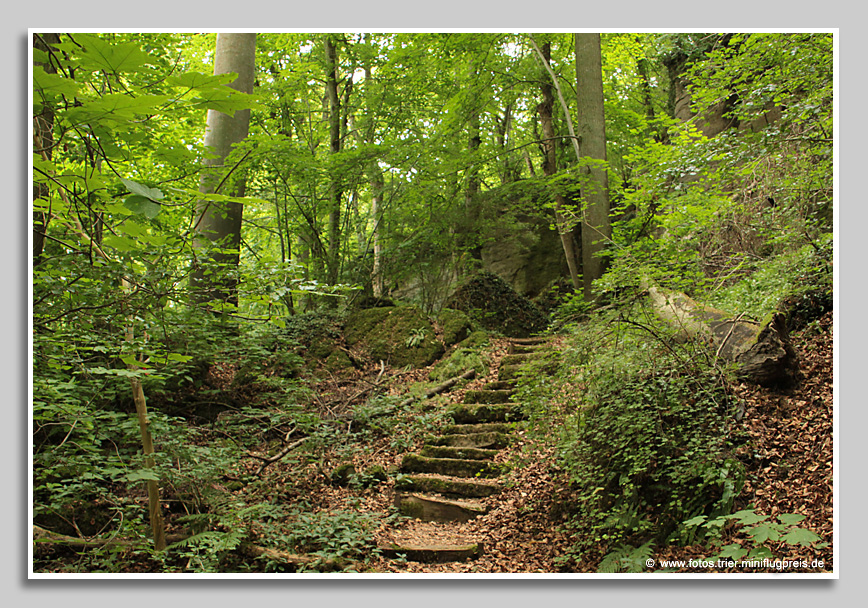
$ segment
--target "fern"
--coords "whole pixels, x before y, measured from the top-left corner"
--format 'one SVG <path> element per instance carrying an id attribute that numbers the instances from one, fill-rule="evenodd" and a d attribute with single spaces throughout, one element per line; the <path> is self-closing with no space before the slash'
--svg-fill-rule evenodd
<path id="1" fill-rule="evenodd" d="M 644 572 L 646 569 L 646 560 L 651 557 L 652 547 L 652 541 L 649 541 L 638 547 L 633 547 L 629 545 L 621 545 L 609 553 L 601 560 L 597 571 L 600 573 L 615 573 L 619 572 L 634 573 Z"/>

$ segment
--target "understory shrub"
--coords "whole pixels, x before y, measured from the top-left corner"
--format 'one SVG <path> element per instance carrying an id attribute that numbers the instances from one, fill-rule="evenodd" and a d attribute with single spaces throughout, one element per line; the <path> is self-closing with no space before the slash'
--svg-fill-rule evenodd
<path id="1" fill-rule="evenodd" d="M 578 531 L 572 557 L 580 558 L 589 548 L 603 549 L 625 543 L 635 546 L 648 541 L 668 541 L 683 522 L 698 515 L 713 517 L 729 513 L 744 482 L 743 466 L 730 454 L 731 439 L 727 413 L 733 404 L 723 372 L 709 365 L 694 345 L 680 345 L 666 338 L 662 327 L 653 327 L 651 318 L 628 324 L 623 312 L 609 315 L 599 314 L 576 330 L 572 343 L 563 350 L 561 368 L 551 385 L 562 395 L 565 384 L 572 386 L 568 414 L 558 440 L 559 464 L 568 476 L 572 494 L 567 510 L 572 514 L 568 527 Z M 522 389 L 530 395 L 535 391 L 526 387 Z"/>

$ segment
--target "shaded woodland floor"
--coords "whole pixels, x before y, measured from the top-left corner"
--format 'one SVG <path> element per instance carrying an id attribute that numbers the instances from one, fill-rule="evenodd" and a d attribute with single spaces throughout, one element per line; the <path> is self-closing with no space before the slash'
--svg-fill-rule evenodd
<path id="1" fill-rule="evenodd" d="M 394 477 L 368 488 L 335 486 L 328 474 L 346 458 L 333 453 L 300 469 L 296 461 L 276 461 L 261 472 L 270 495 L 261 498 L 287 503 L 304 500 L 315 513 L 341 511 L 380 516 L 389 520 L 372 534 L 379 545 L 399 539 L 411 543 L 417 537 L 449 544 L 458 537 L 479 542 L 484 550 L 476 559 L 440 564 L 428 564 L 374 556 L 364 568 L 365 573 L 595 573 L 603 555 L 586 555 L 578 563 L 569 557 L 573 535 L 582 533 L 564 529 L 569 517 L 565 505 L 570 505 L 570 486 L 556 463 L 554 449 L 535 442 L 519 427 L 511 444 L 497 455 L 497 461 L 512 463 L 512 470 L 500 480 L 506 485 L 501 493 L 483 500 L 491 510 L 463 524 L 423 522 L 393 517 Z M 833 430 L 833 358 L 832 313 L 791 337 L 800 357 L 801 380 L 795 387 L 781 391 L 742 384 L 734 388 L 746 404 L 740 423 L 751 439 L 740 448 L 739 457 L 748 468 L 748 480 L 736 503 L 736 509 L 753 505 L 760 514 L 800 513 L 806 517 L 802 525 L 830 540 L 833 522 L 832 450 Z M 352 454 L 357 471 L 376 466 L 397 471 L 403 455 L 420 447 L 420 436 L 400 437 L 400 426 L 394 434 L 374 438 Z M 336 417 L 352 405 L 352 397 L 374 382 L 382 370 L 371 367 L 353 379 L 322 381 L 316 399 L 331 408 Z M 819 550 L 778 544 L 771 545 L 777 559 L 825 560 L 825 571 L 832 571 L 832 545 Z M 706 558 L 715 552 L 707 546 L 655 547 L 656 559 Z M 460 402 L 465 392 L 480 387 L 493 378 L 489 375 L 476 378 L 466 385 L 428 401 L 426 410 Z M 428 369 L 396 372 L 386 391 L 399 395 L 415 382 L 427 380 Z M 58 549 L 43 557 L 35 571 L 61 571 L 77 558 Z M 239 462 L 239 470 L 226 475 L 226 495 L 245 490 L 230 489 L 231 481 L 246 472 L 252 475 L 262 464 L 253 458 Z M 139 555 L 116 556 L 130 561 L 127 572 L 159 571 L 155 565 Z M 490 370 L 507 352 L 507 340 L 492 340 Z M 184 532 L 171 511 L 167 515 L 168 533 Z M 738 534 L 722 538 L 724 544 L 746 542 L 746 537 Z M 231 383 L 231 367 L 219 371 Z M 350 441 L 350 424 L 342 431 Z"/>

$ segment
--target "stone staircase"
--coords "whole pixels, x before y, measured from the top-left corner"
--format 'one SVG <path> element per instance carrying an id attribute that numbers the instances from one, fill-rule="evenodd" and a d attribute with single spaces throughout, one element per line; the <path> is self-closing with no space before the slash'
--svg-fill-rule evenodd
<path id="1" fill-rule="evenodd" d="M 454 422 L 442 429 L 441 434 L 428 437 L 419 453 L 405 454 L 401 466 L 401 475 L 395 485 L 395 504 L 401 514 L 425 522 L 452 523 L 459 524 L 484 514 L 488 511 L 484 500 L 501 492 L 503 485 L 497 480 L 509 470 L 507 465 L 495 462 L 498 452 L 507 446 L 515 423 L 523 419 L 521 407 L 511 401 L 518 372 L 528 361 L 544 356 L 548 348 L 544 337 L 510 340 L 509 354 L 502 358 L 494 381 L 488 382 L 481 390 L 467 390 L 462 403 L 449 406 L 449 413 Z M 473 541 L 444 543 L 435 539 L 430 542 L 416 539 L 411 543 L 393 543 L 379 548 L 386 557 L 403 557 L 410 561 L 440 563 L 470 559 L 482 553 L 482 543 Z"/>

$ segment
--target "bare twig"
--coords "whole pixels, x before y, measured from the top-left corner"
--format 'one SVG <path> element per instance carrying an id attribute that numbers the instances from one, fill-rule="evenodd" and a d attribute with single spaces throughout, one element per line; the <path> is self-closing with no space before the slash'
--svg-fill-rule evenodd
<path id="1" fill-rule="evenodd" d="M 715 359 L 719 358 L 721 352 L 728 340 L 732 334 L 736 326 L 746 313 L 742 311 L 735 319 L 731 321 L 731 324 L 727 334 L 721 342 L 715 353 Z"/>
<path id="2" fill-rule="evenodd" d="M 258 469 L 255 474 L 256 476 L 260 476 L 263 471 L 271 464 L 278 461 L 288 454 L 289 452 L 303 444 L 309 437 L 304 437 L 286 447 L 273 457 L 265 458 L 249 454 L 250 456 L 264 461 L 263 463 Z"/>

